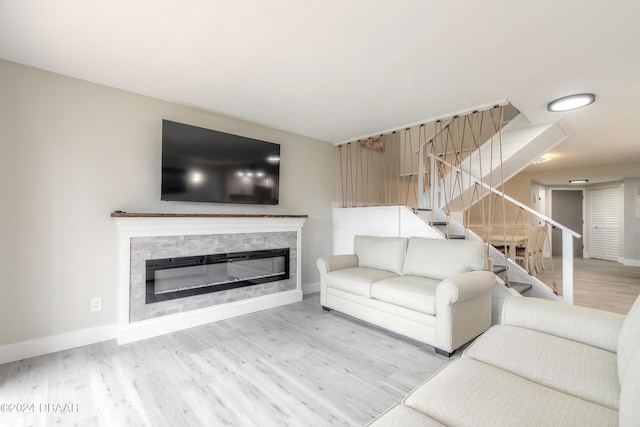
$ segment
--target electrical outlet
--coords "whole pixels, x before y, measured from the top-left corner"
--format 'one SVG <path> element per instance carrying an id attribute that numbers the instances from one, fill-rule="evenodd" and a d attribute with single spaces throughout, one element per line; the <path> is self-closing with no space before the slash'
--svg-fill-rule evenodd
<path id="1" fill-rule="evenodd" d="M 101 311 L 102 307 L 102 298 L 100 297 L 95 297 L 97 298 L 92 298 L 91 301 L 90 311 L 92 312 L 96 312 Z"/>

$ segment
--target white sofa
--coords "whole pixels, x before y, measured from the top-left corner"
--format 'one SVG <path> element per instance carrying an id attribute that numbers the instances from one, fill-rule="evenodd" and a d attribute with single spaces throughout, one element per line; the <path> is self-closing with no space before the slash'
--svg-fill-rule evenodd
<path id="1" fill-rule="evenodd" d="M 502 324 L 493 326 L 464 351 L 462 357 L 448 364 L 407 396 L 402 403 L 391 408 L 370 423 L 370 427 L 411 426 L 584 426 L 640 426 L 640 297 L 627 316 L 546 300 L 510 297 L 504 303 Z"/>
<path id="2" fill-rule="evenodd" d="M 317 265 L 321 276 L 321 304 L 325 310 L 334 309 L 338 311 L 433 346 L 438 353 L 450 356 L 457 348 L 476 337 L 491 326 L 492 289 L 495 282 L 495 274 L 484 270 L 484 245 L 478 241 L 390 237 L 354 236 L 354 254 L 329 256 L 318 259 Z"/>

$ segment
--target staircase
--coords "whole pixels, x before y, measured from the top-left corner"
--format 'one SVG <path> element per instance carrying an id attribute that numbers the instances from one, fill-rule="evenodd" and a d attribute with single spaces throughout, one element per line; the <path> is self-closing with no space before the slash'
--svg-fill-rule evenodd
<path id="1" fill-rule="evenodd" d="M 504 125 L 498 133 L 487 138 L 481 146 L 463 159 L 457 156 L 455 166 L 444 159 L 445 155 L 430 153 L 426 156 L 429 143 L 434 142 L 433 137 L 420 147 L 420 170 L 429 170 L 430 187 L 419 196 L 419 209 L 424 220 L 424 212 L 430 212 L 426 222 L 438 230 L 444 238 L 467 238 L 482 240 L 479 236 L 464 228 L 462 213 L 492 192 L 540 217 L 539 214 L 497 190 L 503 183 L 529 165 L 532 161 L 548 151 L 561 142 L 568 136 L 558 123 L 535 125 L 521 114 L 517 114 L 514 118 Z M 553 293 L 546 284 L 542 283 L 513 261 L 507 258 L 494 247 L 489 246 L 489 256 L 494 262 L 494 272 L 502 286 L 496 288 L 496 293 L 502 293 L 498 300 L 512 294 L 558 300 L 562 299 Z M 568 302 L 572 302 L 572 290 L 564 297 Z M 424 181 L 419 181 L 418 188 L 425 189 Z M 542 218 L 549 223 L 555 222 L 548 218 Z M 461 148 L 466 143 L 462 139 Z M 418 178 L 424 180 L 423 174 Z M 494 311 L 494 316 L 500 315 Z M 429 167 L 425 168 L 425 161 Z"/>
<path id="2" fill-rule="evenodd" d="M 439 180 L 432 180 L 432 187 L 420 197 L 420 208 L 431 208 L 431 200 L 436 200 L 435 206 L 442 208 L 448 204 L 450 211 L 461 211 L 480 201 L 472 195 L 474 184 L 469 179 L 469 175 L 489 186 L 496 188 L 530 164 L 532 160 L 538 158 L 564 140 L 568 135 L 560 125 L 556 123 L 537 125 L 533 125 L 523 114 L 519 114 L 502 128 L 501 135 L 497 134 L 492 136 L 482 144 L 480 148 L 471 153 L 458 165 Z M 435 171 L 436 159 L 432 157 L 430 170 Z M 432 197 L 431 191 L 436 192 L 436 197 Z M 424 145 L 420 150 L 425 150 Z M 425 159 L 422 154 L 420 158 Z"/>
<path id="3" fill-rule="evenodd" d="M 509 104 L 453 117 L 445 123 L 438 120 L 428 129 L 433 132 L 428 139 L 422 125 L 413 129 L 421 143 L 416 151 L 411 144 L 411 129 L 339 147 L 337 151 L 341 173 L 340 192 L 342 208 L 334 208 L 334 254 L 353 253 L 353 235 L 362 234 L 385 236 L 483 239 L 465 228 L 463 213 L 491 193 L 540 219 L 544 223 L 562 229 L 563 259 L 563 300 L 569 303 L 573 303 L 573 238 L 580 238 L 580 235 L 501 192 L 498 187 L 567 137 L 565 130 L 558 124 L 533 124 Z M 489 245 L 489 256 L 496 267 L 497 280 L 494 292 L 494 316 L 496 321 L 500 316 L 501 302 L 507 295 L 522 295 L 550 299 L 561 299 L 545 285 L 495 248 Z M 411 205 L 412 209 L 399 205 Z M 505 286 L 505 280 L 513 286 Z"/>
<path id="4" fill-rule="evenodd" d="M 508 273 L 510 278 L 509 283 L 510 287 L 521 295 L 526 296 L 536 296 L 549 299 L 561 299 L 552 293 L 548 294 L 548 286 L 531 276 L 519 265 L 511 260 L 509 260 L 510 264 Z M 425 209 L 418 211 L 418 216 L 434 229 L 440 233 L 443 238 L 454 239 L 460 239 L 483 240 L 470 230 L 466 230 L 457 220 L 450 218 L 448 222 L 443 220 L 431 220 L 424 214 L 431 214 L 430 210 Z M 501 285 L 505 285 L 507 270 L 506 264 L 507 260 L 503 253 L 491 246 L 490 245 L 489 256 L 493 261 L 492 271 L 501 279 Z M 545 286 L 539 290 L 534 290 L 534 286 L 541 286 Z M 513 280 L 514 273 L 518 278 L 519 282 Z M 444 212 L 441 212 L 438 217 L 445 216 Z"/>
<path id="5" fill-rule="evenodd" d="M 428 220 L 427 223 L 441 233 L 446 239 L 467 239 L 466 234 L 451 234 L 451 222 L 443 221 L 432 221 Z M 494 273 L 502 280 L 502 284 L 505 284 L 507 269 L 505 264 L 506 260 L 504 256 L 501 252 L 498 257 L 501 264 L 494 264 L 492 267 Z M 515 282 L 510 280 L 509 283 L 511 288 L 518 292 L 518 293 L 526 297 L 525 293 L 533 289 L 533 285 L 529 282 Z M 480 238 L 474 239 L 473 234 L 469 237 L 474 240 L 481 240 Z M 459 231 L 459 227 L 452 227 Z"/>

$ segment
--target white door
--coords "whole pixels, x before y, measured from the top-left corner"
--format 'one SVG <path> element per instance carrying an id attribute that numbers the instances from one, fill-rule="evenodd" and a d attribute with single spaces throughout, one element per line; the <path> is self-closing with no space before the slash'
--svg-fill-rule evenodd
<path id="1" fill-rule="evenodd" d="M 606 189 L 596 189 L 590 191 L 590 257 L 595 258 L 614 261 L 618 261 L 619 249 L 619 222 L 620 202 L 617 188 L 608 188 Z"/>

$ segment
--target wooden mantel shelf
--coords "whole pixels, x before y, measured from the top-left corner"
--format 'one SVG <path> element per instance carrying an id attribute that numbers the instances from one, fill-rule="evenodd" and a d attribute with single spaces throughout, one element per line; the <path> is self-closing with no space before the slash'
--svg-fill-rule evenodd
<path id="1" fill-rule="evenodd" d="M 196 218 L 308 218 L 308 215 L 296 215 L 274 214 L 201 214 L 179 213 L 136 213 L 116 211 L 111 213 L 111 217 L 116 218 L 191 218 L 189 217 Z"/>

